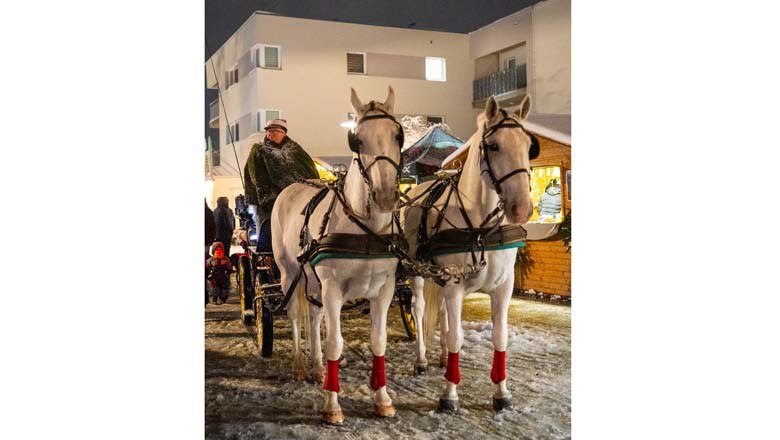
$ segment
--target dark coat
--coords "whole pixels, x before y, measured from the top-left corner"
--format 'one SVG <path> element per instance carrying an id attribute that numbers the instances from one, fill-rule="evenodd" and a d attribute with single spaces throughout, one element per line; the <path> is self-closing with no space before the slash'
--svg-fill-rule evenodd
<path id="1" fill-rule="evenodd" d="M 270 217 L 271 210 L 277 197 L 282 190 L 299 179 L 315 179 L 319 177 L 318 171 L 312 159 L 301 146 L 289 137 L 285 138 L 279 146 L 266 139 L 263 144 L 253 144 L 246 165 L 247 177 L 244 186 L 254 186 L 256 193 L 259 223 L 261 224 Z M 248 187 L 246 191 L 250 195 Z"/>
<path id="2" fill-rule="evenodd" d="M 258 205 L 258 199 L 256 187 L 252 178 L 249 173 L 249 162 L 247 162 L 244 167 L 243 173 L 244 177 L 244 183 L 245 203 L 248 205 Z"/>
<path id="3" fill-rule="evenodd" d="M 230 242 L 232 238 L 234 227 L 235 229 L 235 220 L 232 211 L 228 208 L 219 205 L 214 211 L 213 214 L 214 221 L 216 225 L 216 241 L 225 242 Z"/>
<path id="4" fill-rule="evenodd" d="M 213 212 L 206 203 L 205 208 L 205 245 L 208 246 L 212 244 L 215 240 L 216 236 L 216 225 Z"/>

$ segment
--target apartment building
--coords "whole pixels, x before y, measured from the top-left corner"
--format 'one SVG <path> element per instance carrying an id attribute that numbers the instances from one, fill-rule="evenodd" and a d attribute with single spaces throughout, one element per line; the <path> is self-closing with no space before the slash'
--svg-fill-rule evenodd
<path id="1" fill-rule="evenodd" d="M 432 122 L 446 122 L 456 136 L 467 140 L 475 130 L 475 117 L 481 111 L 488 96 L 495 95 L 503 106 L 515 105 L 528 92 L 534 101 L 533 112 L 568 116 L 570 111 L 570 0 L 547 0 L 501 19 L 469 34 L 376 26 L 286 17 L 262 12 L 255 12 L 206 63 L 207 88 L 221 90 L 222 102 L 214 101 L 210 107 L 209 123 L 213 147 L 217 152 L 211 161 L 210 201 L 218 195 L 233 196 L 243 191 L 238 175 L 248 155 L 250 134 L 261 132 L 266 120 L 278 117 L 287 118 L 291 136 L 313 155 L 331 163 L 347 162 L 351 156 L 347 144 L 345 123 L 354 117 L 349 100 L 349 89 L 353 86 L 363 101 L 386 98 L 388 84 L 396 91 L 396 115 L 422 115 Z"/>
<path id="2" fill-rule="evenodd" d="M 210 126 L 219 129 L 220 164 L 215 170 L 214 175 L 238 175 L 251 147 L 246 140 L 252 133 L 261 132 L 266 120 L 278 117 L 287 118 L 291 137 L 304 146 L 312 156 L 328 159 L 350 157 L 346 139 L 348 129 L 341 125 L 353 117 L 349 97 L 352 86 L 364 101 L 386 99 L 388 86 L 392 85 L 396 94 L 396 113 L 431 116 L 432 120 L 444 121 L 460 135 L 471 134 L 473 122 L 470 110 L 472 77 L 468 60 L 468 36 L 463 34 L 394 28 L 285 17 L 256 12 L 239 29 L 207 62 L 207 87 L 221 89 L 224 106 L 216 102 L 211 105 Z M 235 160 L 232 149 L 231 136 L 236 148 L 239 164 Z"/>

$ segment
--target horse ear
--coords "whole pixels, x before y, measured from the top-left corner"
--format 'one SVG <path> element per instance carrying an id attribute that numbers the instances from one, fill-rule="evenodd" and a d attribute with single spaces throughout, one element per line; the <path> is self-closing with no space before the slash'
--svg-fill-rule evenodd
<path id="1" fill-rule="evenodd" d="M 356 113 L 360 113 L 363 106 L 354 89 L 355 88 L 351 88 L 351 103 Z"/>
<path id="2" fill-rule="evenodd" d="M 524 121 L 527 117 L 530 111 L 531 104 L 531 100 L 530 95 L 525 95 L 518 107 L 513 110 L 512 114 L 516 115 L 520 121 Z"/>
<path id="3" fill-rule="evenodd" d="M 485 114 L 488 122 L 494 118 L 498 111 L 499 107 L 497 102 L 493 96 L 490 96 L 486 103 L 485 110 Z"/>
<path id="4" fill-rule="evenodd" d="M 388 94 L 387 98 L 384 103 L 387 112 L 391 114 L 393 113 L 394 105 L 394 101 L 395 97 L 394 92 L 392 86 L 388 86 Z"/>

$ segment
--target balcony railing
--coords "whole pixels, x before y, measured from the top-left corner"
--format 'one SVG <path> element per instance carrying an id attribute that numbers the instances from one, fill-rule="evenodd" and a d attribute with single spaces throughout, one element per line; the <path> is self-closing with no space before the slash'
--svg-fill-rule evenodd
<path id="1" fill-rule="evenodd" d="M 487 76 L 473 81 L 473 101 L 478 101 L 486 98 L 492 95 L 496 95 L 527 87 L 526 64 L 521 64 L 512 69 L 506 69 L 499 71 Z"/>
<path id="2" fill-rule="evenodd" d="M 209 108 L 209 121 L 214 121 L 214 120 L 219 118 L 219 103 L 218 99 L 210 103 Z"/>

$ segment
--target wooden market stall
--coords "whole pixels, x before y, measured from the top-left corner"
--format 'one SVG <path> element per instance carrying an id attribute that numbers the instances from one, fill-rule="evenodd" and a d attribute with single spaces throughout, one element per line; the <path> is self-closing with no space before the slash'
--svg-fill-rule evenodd
<path id="1" fill-rule="evenodd" d="M 532 198 L 534 206 L 534 215 L 525 227 L 528 232 L 528 240 L 525 248 L 520 248 L 515 280 L 515 287 L 525 292 L 533 291 L 536 296 L 571 298 L 571 253 L 564 240 L 566 226 L 562 230 L 561 226 L 571 213 L 571 154 L 570 115 L 532 115 L 523 124 L 526 130 L 534 134 L 540 141 L 540 156 L 531 162 Z M 465 145 L 445 161 L 445 168 L 454 163 L 464 163 L 469 146 Z"/>

